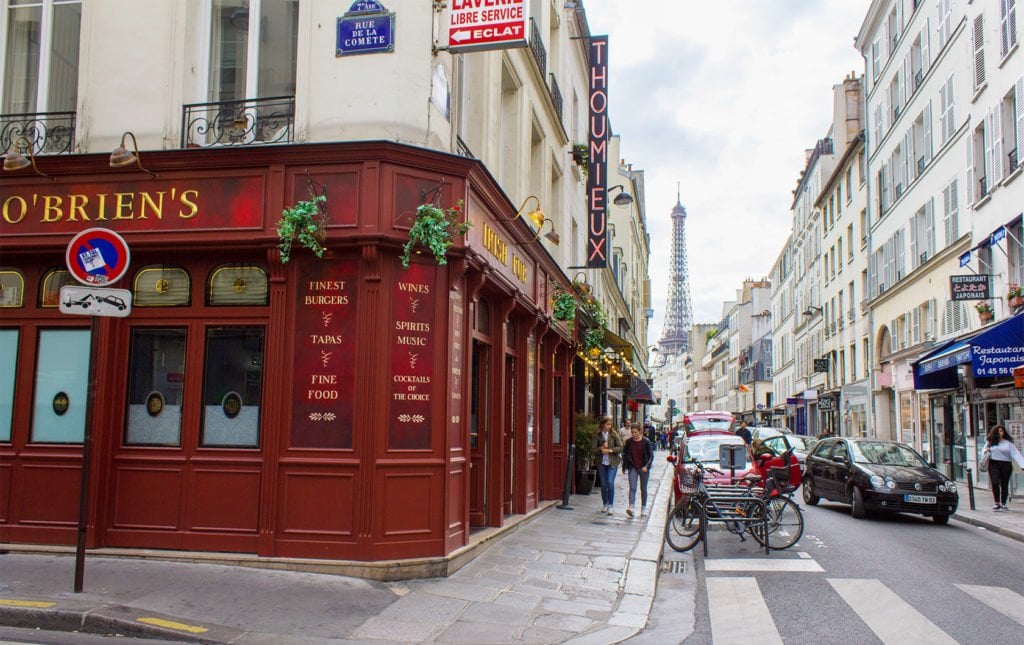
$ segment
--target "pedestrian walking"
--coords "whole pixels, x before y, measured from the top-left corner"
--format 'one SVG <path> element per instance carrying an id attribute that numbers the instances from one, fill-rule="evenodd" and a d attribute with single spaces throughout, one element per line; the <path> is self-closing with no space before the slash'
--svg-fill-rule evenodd
<path id="1" fill-rule="evenodd" d="M 611 417 L 605 416 L 601 418 L 594 442 L 595 452 L 600 455 L 600 461 L 598 465 L 598 474 L 600 482 L 603 507 L 602 512 L 609 515 L 613 515 L 614 497 L 614 484 L 616 473 L 621 461 L 623 443 L 619 434 L 613 427 L 613 421 Z"/>
<path id="2" fill-rule="evenodd" d="M 654 455 L 654 447 L 652 442 L 644 436 L 642 428 L 638 423 L 633 423 L 631 430 L 631 437 L 626 442 L 623 449 L 622 458 L 623 470 L 627 473 L 629 480 L 629 489 L 628 506 L 625 513 L 633 518 L 638 482 L 641 494 L 640 517 L 644 516 L 648 497 L 647 490 L 650 471 L 653 465 Z"/>
<path id="3" fill-rule="evenodd" d="M 998 424 L 992 427 L 986 438 L 987 440 L 983 450 L 984 455 L 988 457 L 988 470 L 994 501 L 993 511 L 1008 511 L 1007 503 L 1009 494 L 1009 483 L 1012 472 L 1013 461 L 1024 469 L 1024 457 L 1007 433 L 1004 426 Z"/>

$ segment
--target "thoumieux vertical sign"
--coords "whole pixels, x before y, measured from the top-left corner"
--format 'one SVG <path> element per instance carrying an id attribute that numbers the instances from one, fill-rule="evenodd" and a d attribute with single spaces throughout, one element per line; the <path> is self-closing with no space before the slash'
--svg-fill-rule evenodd
<path id="1" fill-rule="evenodd" d="M 608 36 L 592 36 L 590 40 L 589 55 L 590 67 L 588 140 L 589 144 L 588 175 L 588 237 L 586 266 L 590 268 L 603 268 L 607 266 L 607 234 L 606 189 L 608 128 L 607 75 Z"/>

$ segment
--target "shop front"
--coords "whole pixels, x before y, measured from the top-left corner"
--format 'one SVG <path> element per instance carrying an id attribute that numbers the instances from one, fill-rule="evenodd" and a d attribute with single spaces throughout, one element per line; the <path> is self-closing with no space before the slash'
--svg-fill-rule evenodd
<path id="1" fill-rule="evenodd" d="M 467 544 L 474 528 L 501 526 L 509 514 L 529 513 L 543 500 L 561 498 L 570 428 L 572 330 L 551 318 L 550 293 L 568 281 L 481 165 L 473 160 L 384 142 L 166 151 L 146 155 L 152 175 L 108 168 L 106 156 L 80 155 L 53 160 L 53 182 L 29 175 L 2 178 L 3 265 L 0 269 L 0 369 L 7 374 L 0 395 L 0 543 L 75 543 L 86 423 L 92 427 L 88 546 L 236 552 L 270 556 L 375 561 L 448 555 Z M 123 236 L 131 248 L 131 267 L 119 286 L 132 293 L 131 314 L 124 318 L 61 314 L 60 287 L 76 283 L 65 267 L 65 250 L 72 235 L 91 227 L 109 228 Z M 413 253 L 407 269 L 399 258 L 420 204 L 456 209 L 473 225 L 439 263 L 430 252 Z M 277 227 L 283 208 L 323 194 L 322 259 L 295 244 L 283 263 Z M 94 401 L 88 405 L 90 368 L 95 370 Z"/>

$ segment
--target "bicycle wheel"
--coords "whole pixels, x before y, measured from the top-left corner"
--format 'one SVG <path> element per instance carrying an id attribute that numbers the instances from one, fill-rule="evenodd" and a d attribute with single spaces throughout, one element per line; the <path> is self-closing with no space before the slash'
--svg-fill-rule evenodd
<path id="1" fill-rule="evenodd" d="M 802 536 L 804 524 L 803 516 L 799 506 L 787 497 L 777 497 L 770 500 L 767 504 L 768 517 L 767 522 L 767 537 L 764 534 L 764 525 L 760 522 L 761 516 L 760 506 L 753 514 L 753 518 L 759 521 L 751 523 L 749 527 L 752 535 L 760 544 L 764 545 L 767 538 L 768 548 L 776 550 L 786 549 L 797 543 Z"/>
<path id="2" fill-rule="evenodd" d="M 701 525 L 702 521 L 701 504 L 693 494 L 680 499 L 670 511 L 666 522 L 665 533 L 665 538 L 670 547 L 677 551 L 682 552 L 688 551 L 695 547 L 701 538 Z"/>

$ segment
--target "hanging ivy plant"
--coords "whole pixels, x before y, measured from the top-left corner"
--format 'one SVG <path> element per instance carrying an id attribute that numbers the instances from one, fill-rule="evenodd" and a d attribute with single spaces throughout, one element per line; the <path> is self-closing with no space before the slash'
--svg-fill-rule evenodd
<path id="1" fill-rule="evenodd" d="M 409 232 L 409 240 L 404 246 L 400 258 L 403 268 L 409 268 L 412 250 L 419 243 L 432 253 L 439 265 L 447 264 L 446 253 L 454 241 L 455 235 L 464 235 L 472 225 L 469 221 L 461 222 L 463 201 L 459 200 L 455 206 L 444 209 L 431 203 L 421 204 L 417 209 L 416 218 Z"/>
<path id="2" fill-rule="evenodd" d="M 287 263 L 290 259 L 293 244 L 296 240 L 302 246 L 312 251 L 317 258 L 322 258 L 325 250 L 323 244 L 326 239 L 326 212 L 324 207 L 326 195 L 312 195 L 310 200 L 300 201 L 293 206 L 282 211 L 282 215 L 277 225 L 277 230 L 280 240 L 278 246 L 282 263 Z"/>
<path id="3" fill-rule="evenodd" d="M 588 174 L 589 160 L 589 147 L 585 144 L 573 144 L 571 153 L 573 160 L 580 168 L 585 178 Z"/>
<path id="4" fill-rule="evenodd" d="M 585 350 L 592 355 L 601 351 L 604 345 L 604 329 L 599 327 L 591 327 L 586 329 L 583 336 L 583 342 Z"/>
<path id="5" fill-rule="evenodd" d="M 568 321 L 574 320 L 576 311 L 577 301 L 574 295 L 558 288 L 552 296 L 553 312 L 555 320 Z"/>

